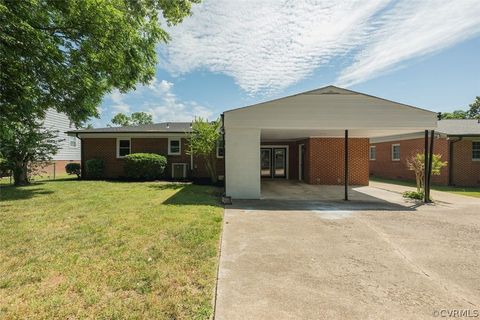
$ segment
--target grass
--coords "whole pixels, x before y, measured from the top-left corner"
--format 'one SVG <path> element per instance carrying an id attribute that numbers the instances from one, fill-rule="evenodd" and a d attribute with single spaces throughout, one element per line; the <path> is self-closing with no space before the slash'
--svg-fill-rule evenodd
<path id="1" fill-rule="evenodd" d="M 218 259 L 218 250 L 223 210 L 218 201 L 219 189 L 213 187 L 159 182 L 132 183 L 128 182 L 84 181 L 62 179 L 54 181 L 39 182 L 27 187 L 0 186 L 0 319 L 209 319 L 212 313 L 212 305 Z"/>
<path id="2" fill-rule="evenodd" d="M 457 194 L 480 198 L 480 188 L 476 187 L 463 187 L 445 186 L 431 185 L 432 190 L 442 191 Z M 415 182 L 411 181 L 390 179 L 375 177 L 370 177 L 371 181 L 381 182 L 394 184 L 406 186 L 415 187 Z"/>

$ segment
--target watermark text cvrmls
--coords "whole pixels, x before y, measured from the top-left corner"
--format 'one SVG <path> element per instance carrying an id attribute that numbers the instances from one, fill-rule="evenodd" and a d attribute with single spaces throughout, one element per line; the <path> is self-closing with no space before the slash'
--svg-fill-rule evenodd
<path id="1" fill-rule="evenodd" d="M 445 318 L 480 318 L 480 309 L 438 309 L 440 310 L 435 310 L 433 313 L 434 317 Z"/>

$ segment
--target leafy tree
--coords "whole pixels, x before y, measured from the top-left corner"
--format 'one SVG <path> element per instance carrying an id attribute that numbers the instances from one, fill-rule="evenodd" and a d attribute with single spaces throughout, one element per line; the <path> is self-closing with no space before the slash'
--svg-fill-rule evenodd
<path id="1" fill-rule="evenodd" d="M 480 119 L 480 96 L 477 96 L 474 102 L 469 105 L 469 109 L 468 111 L 460 110 L 456 110 L 450 113 L 449 112 L 443 113 L 441 115 L 441 119 Z"/>
<path id="2" fill-rule="evenodd" d="M 463 110 L 456 110 L 450 113 L 449 112 L 443 113 L 441 114 L 441 118 L 442 120 L 447 119 L 467 119 L 468 117 L 468 112 Z"/>
<path id="3" fill-rule="evenodd" d="M 218 179 L 216 167 L 216 146 L 221 136 L 220 131 L 220 120 L 209 122 L 201 118 L 196 118 L 192 125 L 192 132 L 188 134 L 188 139 L 187 137 L 188 145 L 187 154 L 191 154 L 203 157 L 205 161 L 205 165 L 208 173 L 209 173 L 212 183 L 216 183 Z"/>
<path id="4" fill-rule="evenodd" d="M 151 124 L 153 123 L 153 119 L 152 115 L 144 112 L 134 112 L 129 116 L 122 113 L 118 113 L 113 117 L 111 121 L 113 125 L 122 126 L 134 126 L 138 125 Z"/>
<path id="5" fill-rule="evenodd" d="M 134 88 L 137 83 L 147 84 L 154 76 L 157 59 L 156 49 L 157 43 L 169 41 L 169 35 L 159 26 L 162 19 L 169 25 L 178 24 L 191 13 L 191 5 L 201 0 L 77 0 L 67 1 L 45 0 L 1 0 L 0 8 L 0 144 L 9 146 L 11 150 L 3 155 L 10 164 L 16 166 L 13 170 L 16 184 L 29 183 L 26 164 L 33 164 L 32 159 L 42 160 L 54 147 L 45 143 L 49 136 L 45 133 L 39 134 L 37 120 L 44 119 L 47 108 L 52 108 L 67 115 L 78 128 L 91 117 L 98 117 L 97 107 L 105 94 L 116 88 L 122 93 Z M 13 142 L 26 142 L 28 147 L 19 144 L 14 147 Z M 36 142 L 38 151 L 32 151 Z M 23 154 L 27 159 L 20 159 Z M 16 147 L 19 154 L 14 153 Z"/>
<path id="6" fill-rule="evenodd" d="M 409 170 L 414 171 L 416 179 L 417 194 L 418 193 L 424 192 L 425 163 L 425 153 L 418 153 L 414 155 L 407 159 L 407 166 Z M 432 163 L 432 169 L 431 171 L 432 175 L 440 175 L 441 169 L 447 165 L 447 161 L 441 161 L 441 155 L 437 154 L 433 154 Z"/>
<path id="7" fill-rule="evenodd" d="M 469 109 L 468 114 L 469 118 L 473 119 L 477 119 L 480 120 L 480 96 L 477 96 L 475 100 L 472 104 L 469 105 Z"/>
<path id="8" fill-rule="evenodd" d="M 122 113 L 118 113 L 111 119 L 112 125 L 121 126 L 129 126 L 130 124 L 130 118 L 126 115 Z"/>
<path id="9" fill-rule="evenodd" d="M 191 13 L 191 5 L 201 0 L 77 0 L 67 1 L 45 0 L 3 0 L 0 4 L 0 129 L 7 131 L 18 122 L 33 124 L 34 119 L 43 119 L 47 109 L 51 108 L 64 113 L 78 126 L 92 116 L 98 116 L 96 108 L 105 94 L 116 88 L 123 92 L 133 89 L 137 83 L 147 84 L 153 77 L 157 60 L 156 45 L 160 42 L 168 42 L 169 36 L 160 26 L 160 21 L 164 20 L 169 25 L 178 24 Z"/>
<path id="10" fill-rule="evenodd" d="M 132 125 L 136 125 L 151 124 L 153 123 L 153 119 L 152 115 L 144 112 L 133 112 L 130 117 L 132 122 Z"/>
<path id="11" fill-rule="evenodd" d="M 37 122 L 33 124 L 16 123 L 16 126 L 12 129 L 2 131 L 1 136 L 0 152 L 6 161 L 6 167 L 12 171 L 15 185 L 25 185 L 30 183 L 31 176 L 39 172 L 43 166 L 52 160 L 52 156 L 58 152 L 58 145 L 61 140 L 57 139 L 57 131 L 49 130 L 44 128 L 41 123 Z"/>

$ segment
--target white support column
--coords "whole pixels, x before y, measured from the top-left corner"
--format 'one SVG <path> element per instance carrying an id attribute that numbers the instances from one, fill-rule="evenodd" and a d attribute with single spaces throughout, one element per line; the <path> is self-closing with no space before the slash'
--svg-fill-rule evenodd
<path id="1" fill-rule="evenodd" d="M 227 128 L 225 132 L 226 176 L 226 195 L 234 199 L 260 199 L 261 192 L 260 187 L 260 129 L 256 128 L 241 129 L 233 128 Z"/>

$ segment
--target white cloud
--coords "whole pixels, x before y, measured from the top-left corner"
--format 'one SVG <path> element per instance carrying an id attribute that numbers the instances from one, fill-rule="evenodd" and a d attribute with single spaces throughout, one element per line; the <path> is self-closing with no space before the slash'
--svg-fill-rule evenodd
<path id="1" fill-rule="evenodd" d="M 163 93 L 158 100 L 151 102 L 146 102 L 143 106 L 147 112 L 153 115 L 155 122 L 180 121 L 192 121 L 195 117 L 212 118 L 214 113 L 209 109 L 193 101 L 180 101 L 172 91 L 173 87 L 172 83 L 168 82 L 163 84 L 165 87 Z M 161 87 L 163 81 L 159 83 Z"/>
<path id="2" fill-rule="evenodd" d="M 130 111 L 130 106 L 126 104 L 122 103 L 120 104 L 116 104 L 112 105 L 112 110 L 113 108 L 114 113 L 129 113 Z"/>
<path id="3" fill-rule="evenodd" d="M 250 93 L 280 89 L 292 84 L 311 74 L 315 68 L 327 63 L 332 57 L 343 54 L 363 41 L 369 28 L 369 18 L 389 1 L 384 0 L 360 1 L 343 1 L 333 2 L 329 0 L 319 1 L 290 1 L 284 3 L 276 0 L 266 1 L 241 1 L 222 0 L 218 1 L 206 1 L 194 8 L 194 14 L 181 24 L 169 30 L 173 40 L 160 51 L 166 60 L 165 67 L 174 73 L 183 73 L 202 68 L 215 72 L 221 72 L 233 77 L 239 86 Z"/>
<path id="4" fill-rule="evenodd" d="M 174 84 L 171 82 L 154 78 L 151 83 L 145 86 L 139 86 L 136 90 L 126 94 L 122 94 L 117 90 L 112 91 L 108 98 L 111 102 L 110 108 L 112 116 L 117 113 L 126 113 L 142 111 L 152 114 L 154 122 L 183 121 L 191 121 L 196 117 L 200 117 L 213 119 L 215 115 L 212 110 L 194 101 L 184 101 L 178 98 L 174 91 Z M 106 108 L 105 106 L 100 110 L 104 111 Z"/>
<path id="5" fill-rule="evenodd" d="M 112 107 L 112 113 L 116 114 L 117 113 L 129 113 L 130 111 L 130 106 L 124 102 L 125 97 L 126 95 L 125 94 L 121 94 L 118 90 L 113 90 L 108 97 L 112 102 L 111 109 Z"/>
<path id="6" fill-rule="evenodd" d="M 173 87 L 173 83 L 170 82 L 165 80 L 158 81 L 158 79 L 154 78 L 147 87 L 150 90 L 158 95 L 162 95 L 170 91 Z"/>
<path id="7" fill-rule="evenodd" d="M 339 85 L 350 85 L 361 82 L 398 67 L 403 61 L 433 53 L 476 35 L 480 34 L 480 1 L 476 0 L 454 1 L 423 1 L 408 1 L 398 2 L 392 9 L 387 11 L 381 18 L 377 29 L 369 38 L 369 42 L 361 52 L 356 55 L 354 63 L 343 71 L 339 78 Z"/>
<path id="8" fill-rule="evenodd" d="M 293 84 L 309 76 L 319 67 L 324 66 L 335 58 L 349 53 L 358 52 L 352 64 L 341 72 L 339 83 L 350 84 L 362 81 L 394 67 L 406 60 L 436 51 L 478 34 L 480 21 L 479 0 L 473 0 L 417 0 L 390 1 L 386 0 L 332 1 L 328 0 L 266 1 L 249 0 L 245 1 L 220 0 L 216 1 L 206 0 L 199 5 L 194 5 L 194 14 L 179 25 L 168 30 L 173 40 L 166 46 L 159 48 L 164 67 L 176 75 L 202 69 L 230 75 L 242 89 L 250 93 L 275 91 Z"/>

